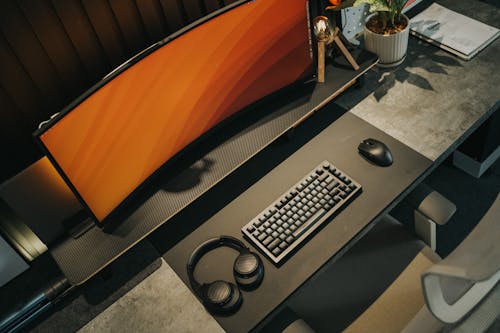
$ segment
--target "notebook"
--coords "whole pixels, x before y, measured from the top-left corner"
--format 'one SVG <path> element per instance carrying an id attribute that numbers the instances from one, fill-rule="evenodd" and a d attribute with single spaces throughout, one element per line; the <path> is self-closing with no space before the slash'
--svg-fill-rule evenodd
<path id="1" fill-rule="evenodd" d="M 499 29 L 493 27 L 458 13 L 448 9 L 434 2 L 433 4 L 410 20 L 410 32 L 414 35 L 424 40 L 458 56 L 463 59 L 469 60 L 491 43 L 500 35 Z"/>

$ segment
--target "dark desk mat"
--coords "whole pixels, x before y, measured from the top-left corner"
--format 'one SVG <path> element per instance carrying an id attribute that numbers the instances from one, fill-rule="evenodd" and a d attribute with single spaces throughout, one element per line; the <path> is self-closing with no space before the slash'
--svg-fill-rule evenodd
<path id="1" fill-rule="evenodd" d="M 431 161 L 352 114 L 347 113 L 337 120 L 221 210 L 167 252 L 164 257 L 171 266 L 187 285 L 186 262 L 192 250 L 199 244 L 208 238 L 224 234 L 242 238 L 240 228 L 259 213 L 297 181 L 322 161 L 327 159 L 349 175 L 363 186 L 363 192 L 345 209 L 316 234 L 299 250 L 278 269 L 264 257 L 265 275 L 263 283 L 257 290 L 243 293 L 243 306 L 237 314 L 227 317 L 214 317 L 227 332 L 246 332 L 254 328 L 327 262 L 339 257 L 364 233 L 373 225 L 373 221 L 421 179 L 432 165 Z M 221 279 L 232 281 L 232 264 L 237 253 L 231 249 L 220 248 L 202 258 L 196 270 L 197 278 L 203 282 Z M 358 155 L 357 148 L 358 143 L 368 137 L 376 138 L 386 143 L 393 152 L 394 164 L 386 168 L 375 166 Z"/>
<path id="2" fill-rule="evenodd" d="M 317 85 L 311 93 L 301 99 L 294 96 L 283 96 L 269 111 L 269 115 L 217 145 L 204 156 L 189 165 L 174 178 L 164 179 L 160 176 L 147 194 L 139 200 L 140 206 L 131 212 L 129 216 L 112 229 L 101 229 L 94 227 L 78 238 L 69 238 L 50 249 L 51 254 L 71 283 L 75 285 L 83 283 L 130 248 L 166 222 L 229 174 L 284 133 L 339 94 L 376 63 L 376 56 L 367 52 L 357 50 L 354 55 L 362 67 L 357 71 L 353 71 L 343 57 L 334 61 L 335 67 L 331 65 L 327 66 L 327 83 Z M 207 146 L 214 145 L 210 141 Z"/>

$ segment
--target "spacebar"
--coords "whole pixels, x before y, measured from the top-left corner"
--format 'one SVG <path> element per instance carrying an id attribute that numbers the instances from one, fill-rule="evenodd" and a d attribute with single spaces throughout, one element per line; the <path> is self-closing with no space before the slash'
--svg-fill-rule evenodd
<path id="1" fill-rule="evenodd" d="M 298 238 L 299 237 L 317 222 L 327 211 L 323 209 L 321 209 L 313 215 L 311 217 L 307 222 L 298 229 L 292 234 L 294 238 Z"/>

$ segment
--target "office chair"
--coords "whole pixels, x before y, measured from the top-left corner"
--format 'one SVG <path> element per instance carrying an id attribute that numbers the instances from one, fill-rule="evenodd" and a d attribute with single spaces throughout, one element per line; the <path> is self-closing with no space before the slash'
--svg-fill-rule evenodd
<path id="1" fill-rule="evenodd" d="M 383 217 L 376 227 L 337 262 L 327 268 L 293 297 L 289 303 L 289 308 L 300 316 L 282 331 L 286 333 L 339 332 L 438 332 L 443 331 L 484 332 L 493 324 L 500 312 L 500 195 L 472 232 L 452 253 L 442 260 L 430 247 L 435 247 L 435 223 L 442 224 L 447 222 L 455 210 L 455 206 L 438 193 L 425 186 L 419 188 L 409 196 L 410 203 L 415 207 L 415 231 L 426 240 L 427 244 L 417 239 L 403 228 L 399 222 L 390 216 Z"/>

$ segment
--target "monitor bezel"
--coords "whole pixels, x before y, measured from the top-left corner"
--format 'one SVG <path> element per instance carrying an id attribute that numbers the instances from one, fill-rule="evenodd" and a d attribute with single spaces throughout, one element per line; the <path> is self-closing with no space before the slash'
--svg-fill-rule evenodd
<path id="1" fill-rule="evenodd" d="M 131 200 L 135 195 L 164 169 L 167 164 L 171 164 L 194 146 L 198 145 L 203 139 L 212 133 L 217 131 L 226 124 L 245 113 L 246 110 L 251 108 L 263 100 L 267 99 L 291 89 L 314 82 L 317 75 L 317 68 L 316 64 L 317 54 L 316 42 L 311 27 L 313 15 L 317 14 L 317 0 L 305 0 L 305 4 L 307 8 L 309 31 L 309 43 L 312 62 L 311 75 L 303 78 L 267 95 L 236 112 L 227 118 L 217 124 L 184 147 L 165 162 L 149 176 L 135 189 L 131 192 L 114 208 L 102 220 L 98 219 L 79 192 L 40 138 L 41 135 L 47 131 L 59 121 L 90 96 L 116 77 L 124 72 L 130 67 L 147 56 L 178 37 L 204 23 L 222 14 L 242 5 L 256 0 L 240 0 L 223 7 L 191 23 L 171 34 L 165 38 L 155 43 L 136 54 L 113 70 L 60 111 L 55 114 L 48 120 L 41 123 L 41 126 L 33 132 L 33 136 L 37 144 L 44 153 L 80 203 L 85 211 L 93 221 L 96 226 L 102 228 L 109 224 L 129 205 Z"/>

